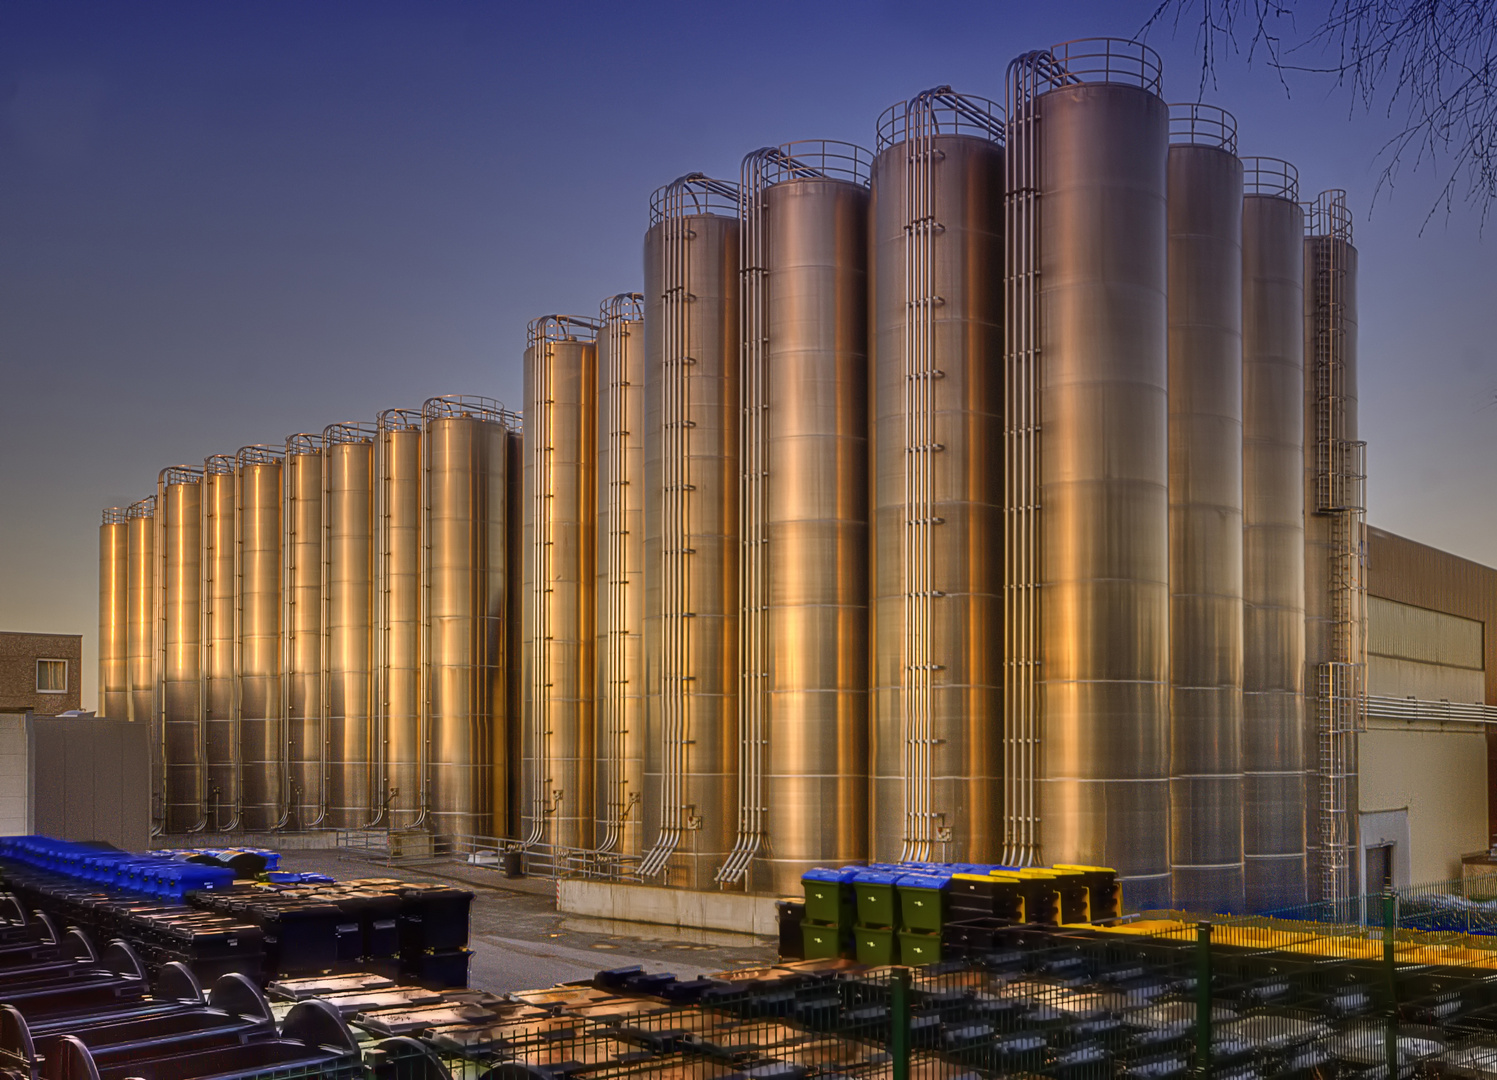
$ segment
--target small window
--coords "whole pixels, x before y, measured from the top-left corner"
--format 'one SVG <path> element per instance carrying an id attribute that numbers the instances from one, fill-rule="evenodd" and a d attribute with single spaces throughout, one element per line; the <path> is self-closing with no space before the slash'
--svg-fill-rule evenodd
<path id="1" fill-rule="evenodd" d="M 67 668 L 68 664 L 67 660 L 49 659 L 38 659 L 37 664 L 37 691 L 41 693 L 66 693 L 68 688 L 67 679 L 68 675 Z"/>

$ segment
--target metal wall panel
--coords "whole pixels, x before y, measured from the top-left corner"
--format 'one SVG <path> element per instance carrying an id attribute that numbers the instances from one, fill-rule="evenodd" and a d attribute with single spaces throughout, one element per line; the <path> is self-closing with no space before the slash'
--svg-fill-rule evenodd
<path id="1" fill-rule="evenodd" d="M 1303 213 L 1296 199 L 1292 166 L 1249 158 L 1251 185 L 1243 203 L 1244 734 L 1243 739 L 1245 893 L 1250 910 L 1299 905 L 1306 901 L 1305 828 L 1304 658 L 1305 654 L 1303 351 Z"/>
<path id="2" fill-rule="evenodd" d="M 1171 861 L 1174 907 L 1191 911 L 1242 911 L 1244 906 L 1242 733 L 1243 717 L 1242 227 L 1243 167 L 1233 151 L 1235 124 L 1228 115 L 1194 104 L 1172 117 L 1176 142 L 1168 151 L 1168 276 L 1171 804 Z M 1207 136 L 1196 125 L 1201 120 L 1215 120 Z"/>
<path id="3" fill-rule="evenodd" d="M 1044 615 L 1041 636 L 1040 700 L 1044 726 L 1040 782 L 1044 861 L 1115 866 L 1133 907 L 1165 906 L 1169 901 L 1169 658 L 1166 229 L 1167 106 L 1150 90 L 1120 83 L 1085 83 L 1048 90 L 1035 100 L 1040 133 L 1039 342 L 1042 369 L 1041 528 Z"/>
<path id="4" fill-rule="evenodd" d="M 129 719 L 128 618 L 128 525 L 123 507 L 104 510 L 99 536 L 99 664 L 97 709 L 100 716 L 118 720 Z"/>
<path id="5" fill-rule="evenodd" d="M 870 746 L 871 858 L 994 861 L 1002 847 L 1002 306 L 1004 153 L 999 141 L 1002 119 L 990 103 L 933 91 L 891 111 L 873 167 L 870 224 L 871 326 L 870 395 L 872 563 Z M 994 128 L 963 135 L 953 101 L 990 116 Z"/>

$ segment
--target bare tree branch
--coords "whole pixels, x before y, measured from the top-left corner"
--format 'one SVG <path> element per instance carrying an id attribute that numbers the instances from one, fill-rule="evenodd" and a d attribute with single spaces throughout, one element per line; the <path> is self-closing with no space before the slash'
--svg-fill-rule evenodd
<path id="1" fill-rule="evenodd" d="M 1289 0 L 1160 0 L 1143 31 L 1169 23 L 1177 32 L 1187 18 L 1196 25 L 1196 47 L 1201 59 L 1201 89 L 1213 81 L 1224 50 L 1240 55 L 1239 35 L 1251 34 L 1247 60 L 1251 63 L 1260 45 L 1282 82 L 1290 72 L 1329 74 L 1350 91 L 1356 104 L 1370 112 L 1381 106 L 1387 116 L 1400 118 L 1402 126 L 1381 148 L 1378 192 L 1394 186 L 1402 169 L 1432 168 L 1443 180 L 1425 225 L 1443 205 L 1448 215 L 1458 195 L 1479 208 L 1483 225 L 1497 200 L 1497 4 L 1490 0 L 1330 0 L 1316 26 L 1287 43 L 1277 32 L 1286 23 L 1293 34 Z"/>

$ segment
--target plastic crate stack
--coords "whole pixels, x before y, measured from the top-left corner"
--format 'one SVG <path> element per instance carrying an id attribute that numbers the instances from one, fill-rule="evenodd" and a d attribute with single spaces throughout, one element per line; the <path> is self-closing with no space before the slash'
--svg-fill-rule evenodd
<path id="1" fill-rule="evenodd" d="M 968 864 L 909 863 L 813 869 L 803 874 L 804 903 L 780 903 L 780 954 L 785 957 L 812 959 L 846 958 L 870 965 L 901 963 L 916 967 L 991 949 L 995 934 L 1003 928 L 1022 924 L 1057 925 L 1082 924 L 1114 919 L 1121 915 L 1121 895 L 1115 872 L 1107 868 L 1068 865 L 1024 869 Z"/>

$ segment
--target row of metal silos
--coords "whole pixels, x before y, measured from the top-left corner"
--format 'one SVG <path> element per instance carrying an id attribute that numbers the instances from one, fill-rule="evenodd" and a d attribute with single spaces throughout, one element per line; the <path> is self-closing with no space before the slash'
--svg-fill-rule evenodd
<path id="1" fill-rule="evenodd" d="M 387 410 L 372 423 L 352 423 L 208 458 L 203 466 L 162 469 L 155 494 L 127 508 L 105 510 L 100 546 L 100 707 L 105 715 L 154 725 L 154 816 L 158 833 L 384 828 L 453 838 L 504 835 L 511 820 L 509 717 L 518 714 L 518 694 L 508 679 L 519 607 L 507 579 L 518 549 L 520 418 L 487 398 L 449 397 L 428 400 L 421 411 Z"/>
<path id="2" fill-rule="evenodd" d="M 1360 685 L 1360 445 L 1355 440 L 1354 251 L 1342 203 L 1328 193 L 1307 228 L 1293 167 L 1269 158 L 1237 158 L 1235 121 L 1219 108 L 1164 103 L 1157 57 L 1138 43 L 1086 40 L 1023 56 L 1010 65 L 1007 108 L 941 87 L 898 104 L 879 120 L 876 151 L 830 142 L 786 144 L 747 155 L 738 184 L 692 173 L 655 192 L 644 250 L 644 292 L 607 301 L 597 318 L 551 317 L 533 323 L 527 365 L 524 849 L 554 872 L 614 872 L 685 886 L 788 890 L 808 865 L 861 860 L 927 859 L 1105 864 L 1122 870 L 1131 904 L 1243 910 L 1347 891 Z"/>

